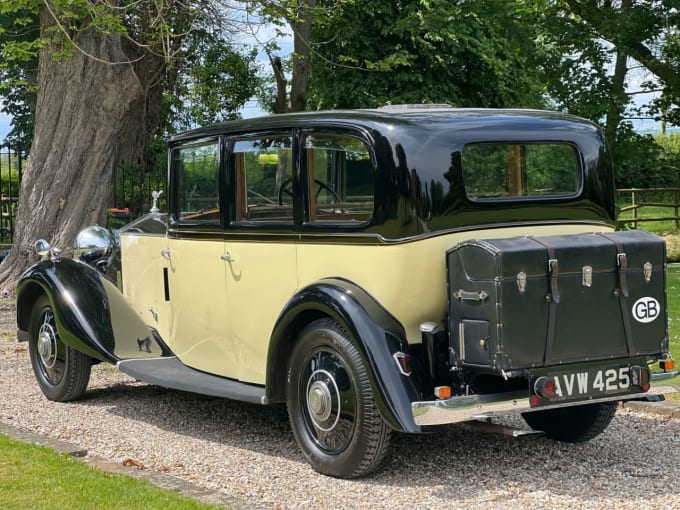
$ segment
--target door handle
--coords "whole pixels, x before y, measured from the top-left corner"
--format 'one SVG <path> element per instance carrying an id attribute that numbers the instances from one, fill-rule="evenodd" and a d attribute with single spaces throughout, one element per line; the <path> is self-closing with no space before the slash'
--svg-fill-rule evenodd
<path id="1" fill-rule="evenodd" d="M 169 261 L 170 261 L 171 257 L 171 249 L 169 248 L 168 248 L 161 250 L 161 252 L 160 253 L 162 257 Z"/>
<path id="2" fill-rule="evenodd" d="M 228 262 L 231 263 L 235 261 L 235 259 L 229 250 L 227 252 L 223 254 L 220 258 L 223 260 Z"/>

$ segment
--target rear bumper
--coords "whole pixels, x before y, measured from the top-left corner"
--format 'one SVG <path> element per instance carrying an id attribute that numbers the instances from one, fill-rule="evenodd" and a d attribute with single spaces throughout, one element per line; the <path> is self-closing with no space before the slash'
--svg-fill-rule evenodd
<path id="1" fill-rule="evenodd" d="M 612 396 L 595 400 L 561 403 L 551 406 L 542 406 L 538 409 L 531 408 L 528 395 L 525 391 L 483 395 L 459 396 L 443 400 L 412 402 L 412 410 L 415 423 L 420 426 L 440 425 L 515 414 L 562 407 L 582 405 L 587 403 L 644 399 L 648 397 L 660 396 L 671 393 L 680 392 L 680 385 L 665 384 L 659 384 L 658 381 L 671 378 L 678 375 L 678 372 L 652 374 L 652 386 L 648 392 Z"/>

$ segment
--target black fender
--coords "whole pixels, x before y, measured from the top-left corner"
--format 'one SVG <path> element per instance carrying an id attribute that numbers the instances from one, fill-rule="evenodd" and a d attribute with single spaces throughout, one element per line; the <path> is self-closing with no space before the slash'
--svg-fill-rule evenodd
<path id="1" fill-rule="evenodd" d="M 34 304 L 39 295 L 46 295 L 52 306 L 61 340 L 68 345 L 101 361 L 115 363 L 123 359 L 167 356 L 167 348 L 154 330 L 146 326 L 139 316 L 126 302 L 120 291 L 97 270 L 87 264 L 70 259 L 42 261 L 28 268 L 21 277 L 17 285 L 17 322 L 20 340 L 28 339 L 29 325 Z"/>
<path id="2" fill-rule="evenodd" d="M 410 432 L 420 432 L 421 428 L 414 422 L 410 402 L 421 400 L 416 381 L 412 376 L 406 376 L 401 373 L 393 356 L 397 352 L 409 353 L 404 327 L 368 293 L 350 281 L 336 278 L 322 280 L 302 289 L 286 304 L 274 327 L 268 354 L 266 387 L 267 397 L 270 402 L 280 402 L 285 400 L 288 359 L 297 335 L 305 325 L 318 318 L 331 317 L 347 329 L 360 352 L 368 370 L 376 406 L 390 426 L 396 430 Z"/>

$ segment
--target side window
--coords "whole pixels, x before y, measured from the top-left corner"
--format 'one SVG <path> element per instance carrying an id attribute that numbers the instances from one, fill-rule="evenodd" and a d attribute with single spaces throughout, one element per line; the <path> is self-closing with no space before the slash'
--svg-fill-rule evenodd
<path id="1" fill-rule="evenodd" d="M 175 173 L 176 185 L 177 210 L 179 220 L 203 221 L 218 223 L 220 219 L 219 198 L 219 142 L 215 141 L 186 146 L 175 149 L 172 153 L 172 166 Z"/>
<path id="2" fill-rule="evenodd" d="M 314 222 L 356 222 L 363 223 L 369 221 L 372 216 L 374 203 L 375 168 L 368 149 L 364 142 L 351 136 L 323 134 L 314 134 L 306 136 L 305 145 L 310 203 L 310 220 Z"/>
<path id="3" fill-rule="evenodd" d="M 580 168 L 577 150 L 572 145 L 561 143 L 537 143 L 535 144 L 469 144 L 464 147 L 462 153 L 463 178 L 467 196 L 473 200 L 502 200 L 510 198 L 533 197 L 557 198 L 576 195 L 580 188 Z"/>
<path id="4" fill-rule="evenodd" d="M 234 166 L 236 171 L 237 188 L 238 220 L 245 221 L 283 222 L 292 223 L 293 219 L 292 181 L 293 169 L 291 136 L 236 140 L 233 147 Z"/>

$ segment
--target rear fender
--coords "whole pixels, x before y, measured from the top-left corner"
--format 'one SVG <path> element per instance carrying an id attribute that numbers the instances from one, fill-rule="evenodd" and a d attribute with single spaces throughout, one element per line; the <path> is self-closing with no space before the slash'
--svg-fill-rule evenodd
<path id="1" fill-rule="evenodd" d="M 58 261 L 44 260 L 30 267 L 22 276 L 17 287 L 17 322 L 20 340 L 28 339 L 29 326 L 34 303 L 39 296 L 46 295 L 52 306 L 61 340 L 68 345 L 99 360 L 114 363 L 122 359 L 156 357 L 169 354 L 167 348 L 154 330 L 146 326 L 139 316 L 127 303 L 118 289 L 99 272 L 87 264 L 69 259 L 63 259 Z"/>
<path id="2" fill-rule="evenodd" d="M 405 332 L 401 324 L 364 290 L 349 281 L 338 279 L 325 279 L 301 290 L 288 303 L 279 317 L 275 326 L 268 354 L 266 391 L 268 399 L 273 402 L 285 400 L 288 358 L 300 330 L 314 320 L 324 317 L 330 317 L 346 328 L 361 354 L 368 371 L 376 405 L 383 417 L 394 429 L 409 432 L 418 432 L 421 428 L 414 423 L 410 403 L 421 398 L 414 377 L 401 374 L 393 355 L 397 352 L 409 353 Z"/>

